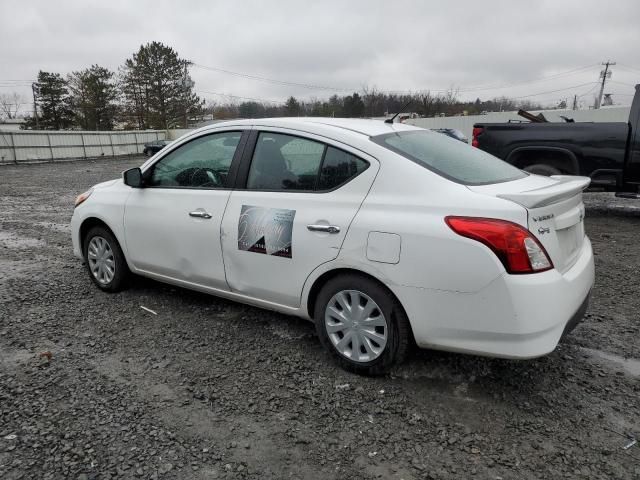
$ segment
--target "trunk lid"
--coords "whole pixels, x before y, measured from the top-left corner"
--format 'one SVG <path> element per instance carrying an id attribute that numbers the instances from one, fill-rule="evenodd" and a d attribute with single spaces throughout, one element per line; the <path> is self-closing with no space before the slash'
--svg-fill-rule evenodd
<path id="1" fill-rule="evenodd" d="M 584 221 L 584 206 L 582 200 L 582 192 L 591 183 L 588 177 L 568 176 L 558 176 L 546 177 L 535 175 L 530 175 L 524 178 L 509 182 L 480 186 L 468 186 L 473 192 L 494 196 L 517 203 L 527 210 L 527 227 L 545 248 L 555 268 L 561 272 L 568 270 L 576 261 L 585 238 Z"/>

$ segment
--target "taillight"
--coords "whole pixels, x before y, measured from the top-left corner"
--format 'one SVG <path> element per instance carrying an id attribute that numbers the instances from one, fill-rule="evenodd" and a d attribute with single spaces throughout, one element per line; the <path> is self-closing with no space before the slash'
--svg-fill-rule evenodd
<path id="1" fill-rule="evenodd" d="M 492 250 L 500 260 L 508 273 L 517 274 L 535 273 L 552 269 L 553 265 L 544 248 L 530 231 L 519 225 L 508 221 L 496 219 L 473 217 L 448 216 L 444 220 L 453 231 L 462 236 L 481 242 Z"/>
<path id="2" fill-rule="evenodd" d="M 472 137 L 472 146 L 475 147 L 479 147 L 479 144 L 478 137 L 483 133 L 484 129 L 483 127 L 475 127 L 473 128 Z"/>

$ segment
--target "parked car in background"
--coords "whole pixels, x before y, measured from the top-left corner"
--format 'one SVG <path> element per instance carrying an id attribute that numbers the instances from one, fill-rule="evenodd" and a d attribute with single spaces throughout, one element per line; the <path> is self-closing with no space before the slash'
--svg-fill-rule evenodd
<path id="1" fill-rule="evenodd" d="M 478 123 L 474 124 L 472 145 L 500 158 L 513 165 L 532 173 L 543 175 L 583 175 L 591 178 L 591 186 L 603 188 L 610 191 L 627 192 L 633 195 L 637 194 L 640 183 L 640 85 L 637 84 L 628 122 L 575 122 L 561 123 L 557 122 L 537 123 Z"/>
<path id="2" fill-rule="evenodd" d="M 469 143 L 469 139 L 464 135 L 464 133 L 459 130 L 451 128 L 438 128 L 436 129 L 431 129 L 431 130 L 448 136 L 457 140 L 461 141 L 465 143 Z"/>
<path id="3" fill-rule="evenodd" d="M 123 178 L 102 183 L 78 196 L 71 223 L 74 254 L 86 263 L 88 274 L 97 287 L 110 293 L 124 288 L 131 273 L 314 321 L 321 342 L 346 369 L 378 375 L 402 360 L 413 342 L 422 347 L 510 358 L 532 358 L 550 353 L 584 315 L 595 276 L 592 249 L 584 230 L 582 194 L 590 179 L 582 177 L 549 178 L 528 174 L 491 155 L 440 134 L 413 126 L 370 120 L 320 118 L 237 120 L 205 127 L 184 136 L 138 168 L 124 171 Z"/>
<path id="4" fill-rule="evenodd" d="M 164 148 L 172 142 L 168 140 L 156 140 L 145 144 L 143 151 L 144 155 L 149 157 L 153 155 Z"/>

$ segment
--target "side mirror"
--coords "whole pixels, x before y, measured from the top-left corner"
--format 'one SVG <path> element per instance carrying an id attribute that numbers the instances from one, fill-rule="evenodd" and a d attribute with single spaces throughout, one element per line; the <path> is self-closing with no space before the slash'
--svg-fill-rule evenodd
<path id="1" fill-rule="evenodd" d="M 127 170 L 123 172 L 123 178 L 124 184 L 129 186 L 133 188 L 140 188 L 143 186 L 142 175 L 141 169 L 139 167 L 135 167 Z"/>

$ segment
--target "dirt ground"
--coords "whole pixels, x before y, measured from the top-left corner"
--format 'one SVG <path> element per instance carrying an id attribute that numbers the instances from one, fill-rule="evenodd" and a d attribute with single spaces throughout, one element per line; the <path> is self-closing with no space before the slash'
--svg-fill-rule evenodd
<path id="1" fill-rule="evenodd" d="M 214 478 L 253 479 L 422 479 L 476 478 L 487 479 L 625 479 L 640 478 L 640 445 L 624 450 L 629 432 L 640 436 L 640 217 L 591 215 L 585 221 L 596 252 L 597 279 L 589 312 L 584 322 L 550 356 L 530 361 L 508 361 L 420 350 L 387 378 L 365 378 L 341 371 L 320 346 L 311 323 L 139 278 L 130 289 L 118 294 L 106 294 L 94 287 L 80 261 L 72 256 L 69 225 L 74 196 L 95 183 L 115 177 L 124 169 L 141 163 L 141 159 L 0 167 L 0 479 Z"/>

